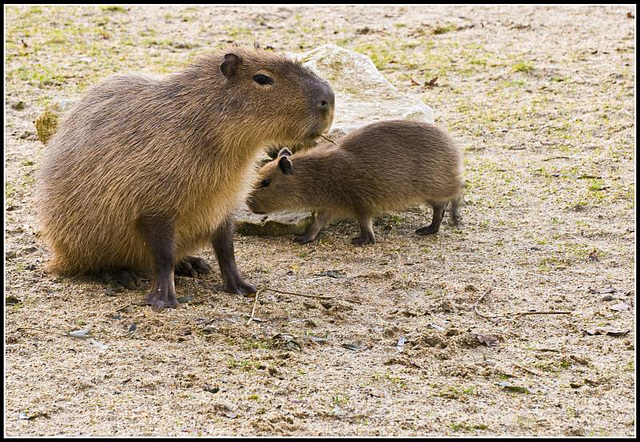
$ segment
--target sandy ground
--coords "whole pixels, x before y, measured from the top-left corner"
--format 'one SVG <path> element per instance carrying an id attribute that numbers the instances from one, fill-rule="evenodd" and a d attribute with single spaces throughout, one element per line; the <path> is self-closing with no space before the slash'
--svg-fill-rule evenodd
<path id="1" fill-rule="evenodd" d="M 5 9 L 6 48 L 5 147 L 5 434 L 10 436 L 75 435 L 372 435 L 635 436 L 635 32 L 635 6 L 535 7 L 332 6 L 328 7 L 62 7 L 34 6 Z M 249 44 L 256 40 L 279 51 L 301 51 L 330 42 L 368 54 L 393 85 L 433 106 L 437 124 L 448 129 L 464 148 L 466 191 L 460 228 L 445 224 L 434 237 L 418 237 L 412 232 L 428 222 L 430 211 L 418 208 L 379 217 L 375 225 L 378 244 L 355 249 L 348 240 L 358 232 L 355 220 L 338 221 L 324 231 L 316 243 L 299 247 L 291 238 L 236 237 L 236 254 L 241 271 L 254 285 L 331 299 L 310 298 L 263 290 L 254 309 L 257 320 L 247 324 L 255 299 L 223 293 L 219 270 L 199 279 L 177 278 L 178 296 L 193 297 L 177 309 L 158 312 L 140 304 L 149 286 L 137 291 L 108 286 L 95 280 L 55 276 L 43 270 L 50 253 L 37 237 L 33 200 L 34 173 L 44 146 L 36 138 L 33 122 L 49 102 L 77 98 L 87 86 L 116 71 L 172 72 L 199 54 L 231 41 Z M 94 341 L 69 337 L 68 332 L 91 327 Z M 208 249 L 202 256 L 216 263 Z"/>

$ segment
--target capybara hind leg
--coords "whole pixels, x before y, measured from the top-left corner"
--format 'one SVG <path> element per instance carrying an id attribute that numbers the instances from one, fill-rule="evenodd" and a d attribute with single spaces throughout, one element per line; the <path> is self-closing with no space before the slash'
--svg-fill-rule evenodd
<path id="1" fill-rule="evenodd" d="M 361 230 L 360 236 L 352 238 L 351 242 L 355 245 L 362 246 L 368 244 L 375 244 L 375 237 L 373 229 L 373 219 L 370 217 L 359 217 L 358 220 Z"/>
<path id="2" fill-rule="evenodd" d="M 136 289 L 141 287 L 142 283 L 141 278 L 134 271 L 127 269 L 117 269 L 113 270 L 103 270 L 99 273 L 98 277 L 103 281 L 108 284 L 114 283 L 119 284 L 127 288 L 132 289 Z"/>
<path id="3" fill-rule="evenodd" d="M 235 256 L 233 240 L 234 225 L 233 220 L 229 218 L 222 224 L 214 234 L 212 238 L 213 247 L 216 254 L 224 283 L 227 291 L 231 293 L 240 294 L 256 293 L 257 289 L 253 285 L 244 281 L 240 275 L 235 262 Z"/>
<path id="4" fill-rule="evenodd" d="M 175 267 L 175 275 L 191 277 L 196 277 L 200 275 L 209 273 L 213 268 L 205 261 L 201 258 L 189 256 L 182 259 Z"/>
<path id="5" fill-rule="evenodd" d="M 154 216 L 141 218 L 139 222 L 140 229 L 145 241 L 149 245 L 149 249 L 153 258 L 155 270 L 152 289 L 146 298 L 146 303 L 156 308 L 175 307 L 177 303 L 174 282 L 174 268 L 175 250 L 174 229 L 173 222 L 166 218 Z"/>
<path id="6" fill-rule="evenodd" d="M 305 244 L 311 242 L 315 240 L 319 232 L 331 221 L 333 217 L 330 212 L 318 211 L 311 226 L 307 230 L 304 235 L 298 236 L 295 239 L 296 242 L 300 244 Z"/>
<path id="7" fill-rule="evenodd" d="M 433 214 L 432 223 L 428 226 L 418 229 L 414 232 L 420 235 L 425 235 L 434 234 L 438 231 L 444 215 L 446 204 L 436 203 L 430 203 L 433 208 Z"/>

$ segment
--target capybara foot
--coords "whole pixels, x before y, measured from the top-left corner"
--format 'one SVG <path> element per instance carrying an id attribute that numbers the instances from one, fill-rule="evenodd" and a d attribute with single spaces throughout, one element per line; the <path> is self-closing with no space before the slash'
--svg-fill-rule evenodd
<path id="1" fill-rule="evenodd" d="M 175 267 L 175 274 L 180 276 L 195 277 L 199 275 L 206 274 L 212 271 L 212 267 L 205 261 L 201 258 L 188 256 L 182 259 Z"/>
<path id="2" fill-rule="evenodd" d="M 357 237 L 355 237 L 351 239 L 351 243 L 357 246 L 363 246 L 367 244 L 375 244 L 375 238 L 373 235 L 367 234 L 365 235 L 361 235 Z"/>
<path id="3" fill-rule="evenodd" d="M 301 244 L 306 244 L 311 242 L 314 241 L 315 237 L 312 237 L 308 235 L 303 235 L 299 236 L 296 236 L 294 240 L 297 243 L 303 245 Z"/>
<path id="4" fill-rule="evenodd" d="M 256 287 L 240 278 L 238 278 L 232 281 L 228 281 L 226 284 L 226 291 L 230 293 L 243 295 L 257 292 Z"/>
<path id="5" fill-rule="evenodd" d="M 125 269 L 119 269 L 115 270 L 102 270 L 98 276 L 101 280 L 108 284 L 115 283 L 119 284 L 127 288 L 131 289 L 135 289 L 140 288 L 142 284 L 141 279 L 136 273 L 131 270 Z"/>
<path id="6" fill-rule="evenodd" d="M 146 296 L 145 300 L 147 304 L 155 308 L 175 308 L 178 304 L 174 290 L 165 287 L 165 288 L 154 286 L 153 290 Z"/>
<path id="7" fill-rule="evenodd" d="M 433 224 L 430 225 L 416 230 L 415 233 L 416 233 L 420 235 L 428 235 L 437 233 L 439 230 L 439 226 L 434 226 Z"/>

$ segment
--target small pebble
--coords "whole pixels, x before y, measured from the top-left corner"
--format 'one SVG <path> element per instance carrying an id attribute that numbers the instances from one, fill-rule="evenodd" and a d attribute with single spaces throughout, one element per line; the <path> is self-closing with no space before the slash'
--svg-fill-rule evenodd
<path id="1" fill-rule="evenodd" d="M 612 295 L 606 294 L 608 295 L 606 295 L 602 297 L 602 301 L 610 301 L 614 299 Z"/>

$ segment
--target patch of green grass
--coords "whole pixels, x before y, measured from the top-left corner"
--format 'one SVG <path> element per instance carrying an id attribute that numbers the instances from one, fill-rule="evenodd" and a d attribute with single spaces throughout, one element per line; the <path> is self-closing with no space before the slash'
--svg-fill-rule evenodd
<path id="1" fill-rule="evenodd" d="M 244 341 L 242 345 L 244 350 L 265 349 L 270 349 L 274 346 L 273 345 L 271 340 L 249 340 L 249 339 Z"/>
<path id="2" fill-rule="evenodd" d="M 332 395 L 331 402 L 333 405 L 343 406 L 349 403 L 350 397 L 349 395 L 343 394 L 337 394 L 333 396 Z"/>
<path id="3" fill-rule="evenodd" d="M 438 25 L 433 29 L 432 33 L 435 35 L 439 35 L 447 33 L 453 31 L 457 30 L 457 25 L 453 24 L 446 24 L 444 25 Z"/>
<path id="4" fill-rule="evenodd" d="M 522 72 L 527 73 L 531 72 L 534 68 L 534 67 L 533 63 L 525 61 L 519 61 L 512 66 L 514 72 Z"/>
<path id="5" fill-rule="evenodd" d="M 109 5 L 107 6 L 101 6 L 101 8 L 103 11 L 110 12 L 127 12 L 127 9 L 121 6 L 113 5 Z"/>
<path id="6" fill-rule="evenodd" d="M 379 44 L 369 43 L 363 43 L 359 45 L 353 50 L 363 53 L 368 56 L 373 62 L 377 69 L 382 70 L 387 68 L 388 64 L 394 59 L 395 53 L 390 49 Z"/>
<path id="7" fill-rule="evenodd" d="M 394 23 L 393 26 L 397 28 L 403 28 L 407 26 L 406 23 Z"/>
<path id="8" fill-rule="evenodd" d="M 589 181 L 588 186 L 588 190 L 591 191 L 599 191 L 603 190 L 604 186 L 604 181 L 601 179 L 593 179 Z"/>

